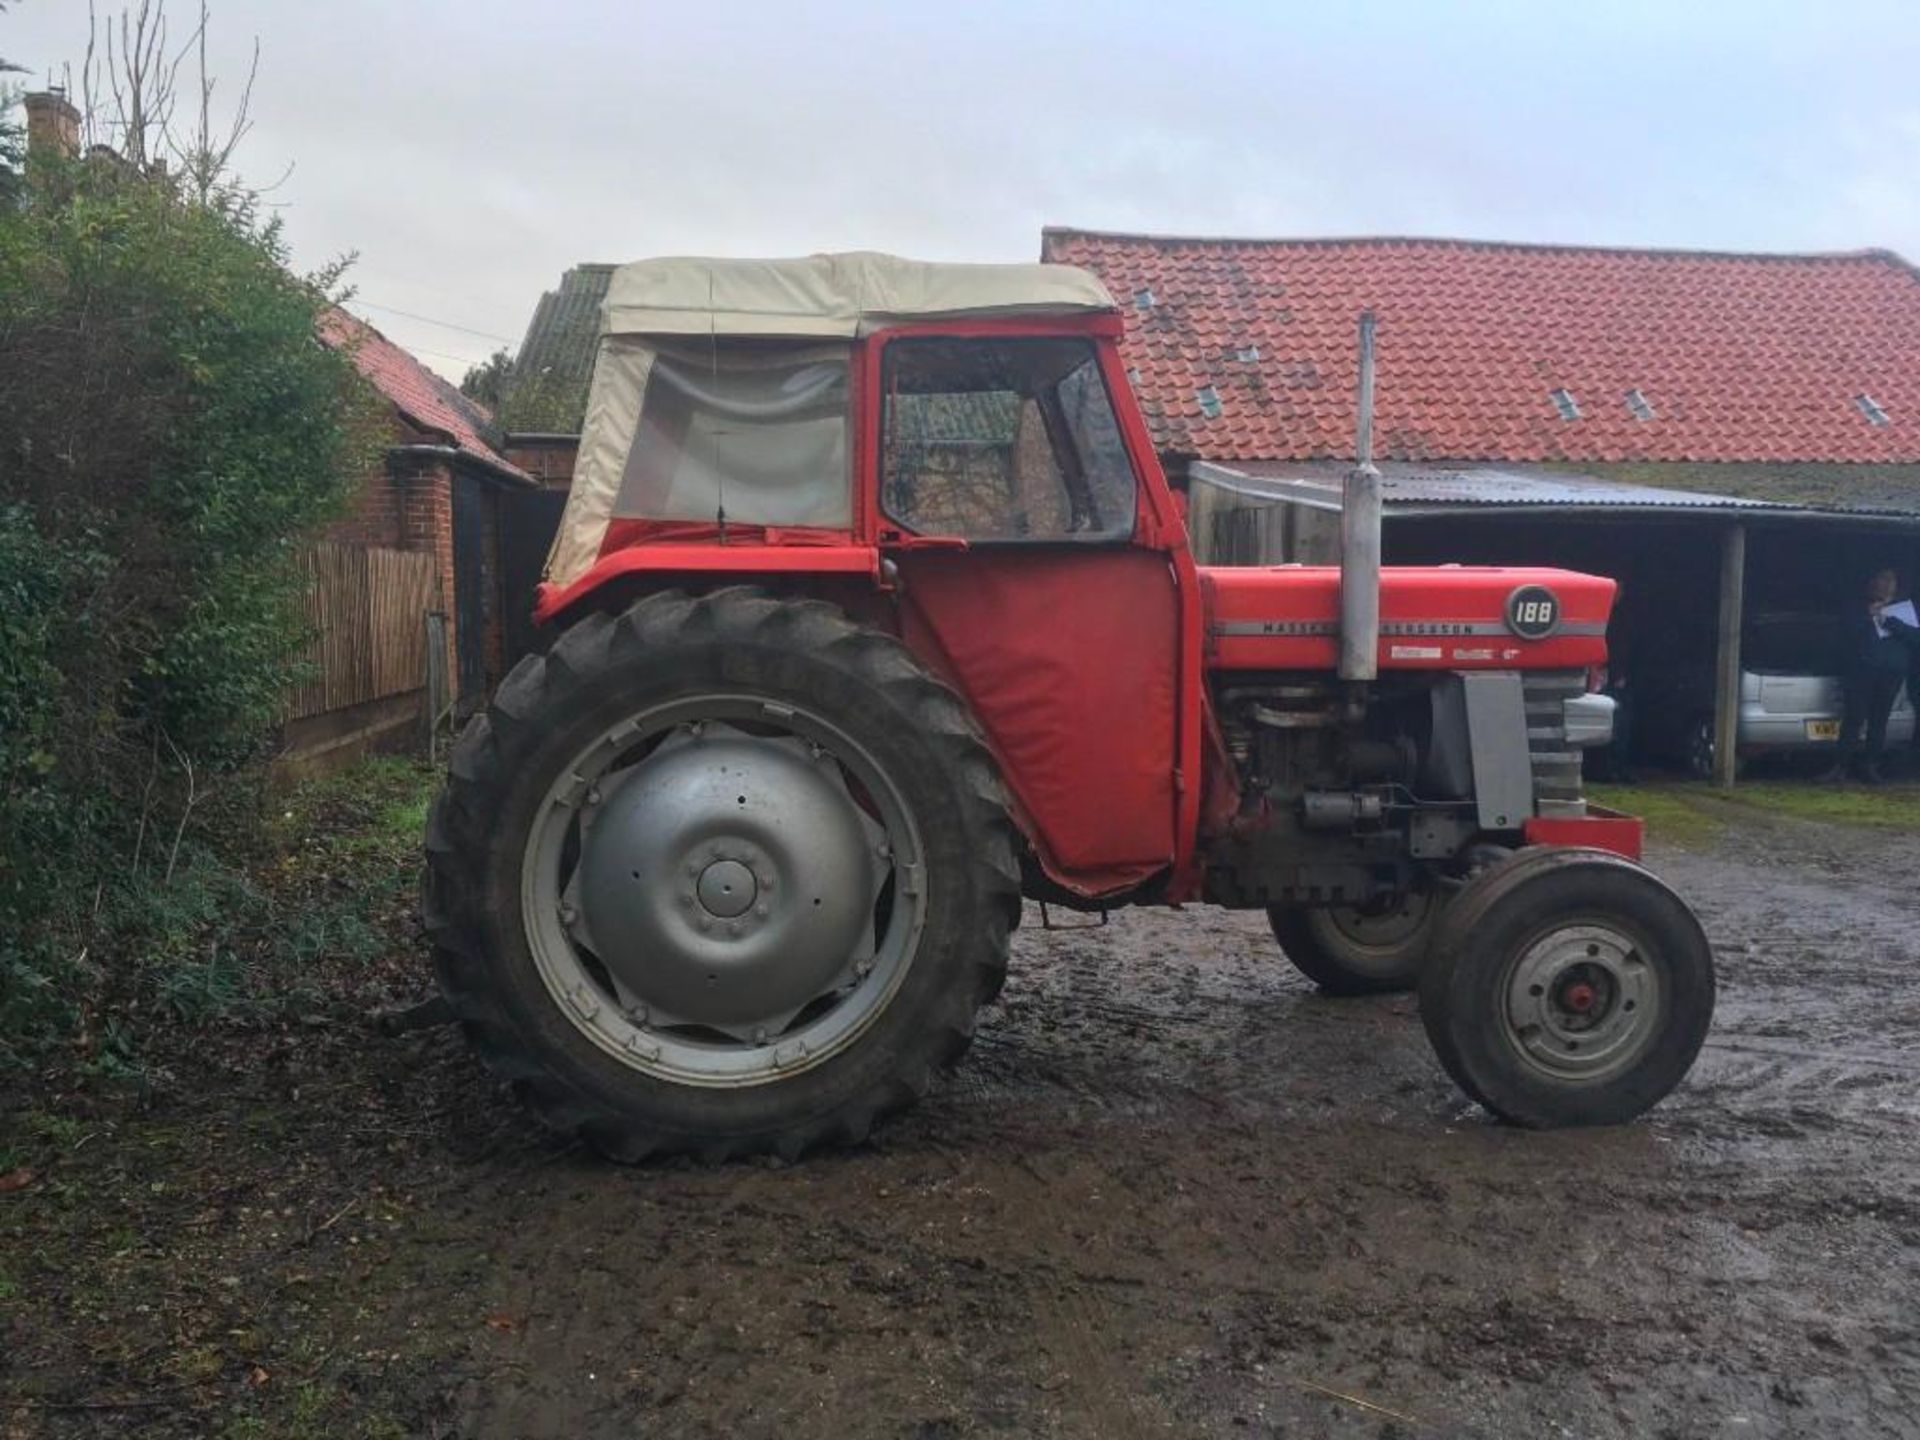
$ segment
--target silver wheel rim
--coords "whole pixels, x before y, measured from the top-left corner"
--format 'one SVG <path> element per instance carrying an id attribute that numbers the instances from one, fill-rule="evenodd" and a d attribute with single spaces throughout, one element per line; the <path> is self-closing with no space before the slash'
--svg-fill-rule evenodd
<path id="1" fill-rule="evenodd" d="M 1647 959 L 1644 947 L 1628 933 L 1609 925 L 1594 923 L 1551 928 L 1533 940 L 1511 966 L 1504 989 L 1503 1028 L 1514 1049 L 1531 1067 L 1557 1080 L 1602 1082 L 1632 1067 L 1657 1032 L 1666 1003 L 1661 977 Z"/>
<path id="2" fill-rule="evenodd" d="M 924 848 L 905 798 L 872 755 L 837 726 L 806 708 L 722 693 L 651 707 L 607 729 L 563 767 L 535 814 L 522 868 L 523 925 L 537 970 L 559 1009 L 582 1034 L 623 1065 L 659 1079 L 710 1087 L 741 1087 L 787 1078 L 846 1050 L 899 992 L 917 949 L 926 910 Z"/>
<path id="3" fill-rule="evenodd" d="M 1407 948 L 1429 929 L 1439 901 L 1430 888 L 1409 889 L 1389 906 L 1374 910 L 1353 906 L 1328 907 L 1309 911 L 1309 921 L 1320 939 L 1354 969 L 1362 971 L 1397 971 L 1405 965 Z"/>

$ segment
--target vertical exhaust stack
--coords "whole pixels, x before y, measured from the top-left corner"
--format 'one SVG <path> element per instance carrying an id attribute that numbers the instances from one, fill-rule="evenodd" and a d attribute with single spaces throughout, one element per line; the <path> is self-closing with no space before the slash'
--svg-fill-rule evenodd
<path id="1" fill-rule="evenodd" d="M 1340 638 L 1338 674 L 1346 681 L 1377 680 L 1382 517 L 1379 473 L 1371 461 L 1374 402 L 1374 314 L 1367 310 L 1359 318 L 1359 371 L 1355 467 L 1344 478 L 1341 529 Z"/>

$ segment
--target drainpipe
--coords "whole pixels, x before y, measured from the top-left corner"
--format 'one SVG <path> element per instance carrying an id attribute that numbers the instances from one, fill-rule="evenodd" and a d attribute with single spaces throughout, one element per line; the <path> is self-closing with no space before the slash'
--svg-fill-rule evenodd
<path id="1" fill-rule="evenodd" d="M 1356 466 L 1344 477 L 1341 528 L 1340 639 L 1338 674 L 1345 681 L 1362 682 L 1377 680 L 1382 517 L 1379 473 L 1371 461 L 1374 402 L 1374 314 L 1367 310 L 1359 319 L 1359 376 L 1356 437 Z"/>

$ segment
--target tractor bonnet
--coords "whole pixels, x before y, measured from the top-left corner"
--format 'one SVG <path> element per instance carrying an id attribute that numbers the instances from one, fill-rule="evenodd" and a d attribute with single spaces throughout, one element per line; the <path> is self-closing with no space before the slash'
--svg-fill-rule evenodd
<path id="1" fill-rule="evenodd" d="M 940 319 L 978 319 L 1112 311 L 1115 303 L 1102 284 L 1085 270 L 1054 264 L 936 264 L 860 251 L 787 260 L 653 259 L 616 269 L 602 313 L 601 337 L 569 499 L 546 566 L 547 585 L 565 588 L 594 564 L 614 519 L 689 525 L 846 529 L 851 523 L 848 357 L 854 340 L 886 326 Z"/>

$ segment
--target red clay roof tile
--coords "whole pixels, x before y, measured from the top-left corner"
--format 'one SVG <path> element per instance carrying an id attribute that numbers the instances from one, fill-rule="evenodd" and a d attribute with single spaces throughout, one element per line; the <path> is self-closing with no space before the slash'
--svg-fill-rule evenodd
<path id="1" fill-rule="evenodd" d="M 362 374 L 417 427 L 445 436 L 447 443 L 496 470 L 532 482 L 532 478 L 503 458 L 485 440 L 480 431 L 491 419 L 490 413 L 381 334 L 377 329 L 336 306 L 323 311 L 319 324 L 320 339 L 329 347 L 347 351 Z"/>
<path id="2" fill-rule="evenodd" d="M 1086 266 L 1122 298 L 1151 289 L 1151 308 L 1124 303 L 1126 358 L 1161 450 L 1222 460 L 1343 458 L 1352 452 L 1355 320 L 1368 307 L 1378 315 L 1377 433 L 1388 458 L 1507 461 L 1739 461 L 1920 462 L 1920 273 L 1890 251 L 1798 256 L 1592 249 L 1437 240 L 1248 241 L 1174 238 L 1048 228 L 1042 258 Z M 1223 415 L 1209 422 L 1192 399 L 1207 384 L 1220 392 Z M 1562 420 L 1548 392 L 1561 387 L 1574 395 L 1581 418 Z M 1890 417 L 1887 425 L 1870 425 L 1854 400 L 1868 393 Z M 1643 394 L 1654 418 L 1636 418 L 1625 397 L 1631 389 Z M 1236 358 L 1250 344 L 1258 360 Z"/>

